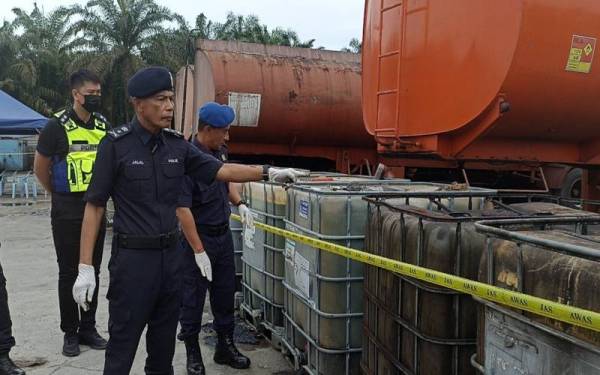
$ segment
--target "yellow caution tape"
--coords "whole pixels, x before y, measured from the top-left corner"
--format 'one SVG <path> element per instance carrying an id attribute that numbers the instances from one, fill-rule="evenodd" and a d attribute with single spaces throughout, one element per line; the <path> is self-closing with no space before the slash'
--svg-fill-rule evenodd
<path id="1" fill-rule="evenodd" d="M 406 276 L 491 301 L 578 326 L 600 332 L 600 313 L 586 310 L 533 296 L 500 288 L 495 286 L 422 267 L 390 259 L 306 236 L 286 230 L 261 223 L 255 222 L 256 227 L 280 236 L 357 261 L 384 269 Z M 232 218 L 239 221 L 241 217 L 232 214 Z"/>

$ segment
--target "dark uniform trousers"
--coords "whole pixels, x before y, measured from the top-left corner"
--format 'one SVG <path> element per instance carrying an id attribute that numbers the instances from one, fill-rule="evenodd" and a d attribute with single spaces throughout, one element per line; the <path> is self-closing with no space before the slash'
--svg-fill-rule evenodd
<path id="1" fill-rule="evenodd" d="M 12 323 L 10 318 L 10 314 L 8 304 L 8 299 L 6 287 L 6 281 L 1 265 L 0 266 L 0 353 L 5 353 L 9 352 L 11 348 L 15 345 L 15 340 L 12 334 Z"/>
<path id="2" fill-rule="evenodd" d="M 72 288 L 78 275 L 78 266 L 80 258 L 80 237 L 82 220 L 66 220 L 52 219 L 52 230 L 59 270 L 58 290 L 59 294 L 59 303 L 61 319 L 61 331 L 75 333 L 78 329 L 82 331 L 95 329 L 95 320 L 98 298 L 98 288 L 96 288 L 88 311 L 79 308 L 73 298 Z M 106 229 L 106 223 L 103 219 L 95 246 L 92 264 L 95 270 L 96 285 L 99 285 L 99 276 L 103 253 L 103 249 Z"/>
<path id="3" fill-rule="evenodd" d="M 145 374 L 158 375 L 173 374 L 172 361 L 174 354 L 179 311 L 181 300 L 181 270 L 182 254 L 176 241 L 167 249 L 137 249 L 119 248 L 115 238 L 112 245 L 112 252 L 108 267 L 109 268 L 110 282 L 107 297 L 109 301 L 109 332 L 110 338 L 106 352 L 104 375 L 124 375 L 129 374 L 142 332 L 147 324 L 146 340 L 147 358 L 145 366 Z"/>
<path id="4" fill-rule="evenodd" d="M 184 266 L 183 299 L 180 314 L 181 331 L 178 337 L 182 341 L 188 337 L 196 335 L 200 332 L 207 288 L 210 292 L 211 309 L 213 313 L 215 331 L 222 333 L 232 333 L 234 328 L 234 304 L 235 282 L 235 270 L 233 241 L 231 231 L 227 229 L 226 233 L 216 236 L 211 236 L 200 233 L 201 240 L 211 262 L 213 279 L 211 283 L 202 275 L 195 262 L 193 250 L 186 241 L 182 241 L 183 252 L 185 257 Z"/>

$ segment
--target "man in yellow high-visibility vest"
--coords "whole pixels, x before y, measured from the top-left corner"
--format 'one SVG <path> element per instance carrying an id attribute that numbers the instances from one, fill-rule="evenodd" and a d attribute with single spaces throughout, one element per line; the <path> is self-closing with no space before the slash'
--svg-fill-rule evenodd
<path id="1" fill-rule="evenodd" d="M 93 73 L 84 68 L 73 73 L 70 78 L 70 85 L 73 102 L 73 107 L 58 112 L 50 119 L 40 135 L 34 162 L 34 172 L 45 189 L 51 193 L 51 223 L 59 270 L 58 286 L 61 321 L 60 328 L 65 333 L 62 353 L 66 356 L 76 356 L 80 354 L 79 344 L 88 345 L 95 349 L 106 349 L 106 340 L 97 333 L 95 317 L 97 305 L 97 291 L 87 311 L 79 308 L 72 296 L 71 290 L 78 274 L 80 236 L 85 204 L 82 198 L 90 183 L 98 145 L 109 129 L 109 122 L 99 113 L 101 106 L 101 84 L 99 78 Z M 105 228 L 105 222 L 97 241 L 94 261 L 97 281 L 102 258 Z"/>

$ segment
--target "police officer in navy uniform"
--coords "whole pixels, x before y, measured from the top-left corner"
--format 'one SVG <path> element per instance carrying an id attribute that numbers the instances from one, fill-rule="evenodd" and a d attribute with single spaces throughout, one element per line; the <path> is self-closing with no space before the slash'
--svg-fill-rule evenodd
<path id="1" fill-rule="evenodd" d="M 84 198 L 86 202 L 82 231 L 79 273 L 73 288 L 73 297 L 83 307 L 90 303 L 96 287 L 92 262 L 95 243 L 107 200 L 112 197 L 115 207 L 113 226 L 114 232 L 109 270 L 110 279 L 107 297 L 109 301 L 109 339 L 105 358 L 104 375 L 129 374 L 142 331 L 147 327 L 146 340 L 147 357 L 145 367 L 146 374 L 173 374 L 172 362 L 181 298 L 181 266 L 183 252 L 177 251 L 179 238 L 176 210 L 184 175 L 209 186 L 215 179 L 220 181 L 243 182 L 267 178 L 274 181 L 293 180 L 299 174 L 296 170 L 226 164 L 200 151 L 184 139 L 181 134 L 169 129 L 173 116 L 173 78 L 165 67 L 149 67 L 140 70 L 130 78 L 127 87 L 135 112 L 135 118 L 129 123 L 111 130 L 100 145 L 91 183 Z M 204 274 L 210 275 L 210 261 L 205 251 L 195 255 L 195 262 Z"/>
<path id="2" fill-rule="evenodd" d="M 185 257 L 183 275 L 182 303 L 180 315 L 181 330 L 177 338 L 185 342 L 187 358 L 187 371 L 189 375 L 206 374 L 198 342 L 207 288 L 210 288 L 211 307 L 214 318 L 214 326 L 219 338 L 213 360 L 217 363 L 225 364 L 238 369 L 249 368 L 250 360 L 238 351 L 233 342 L 234 315 L 235 272 L 234 253 L 232 234 L 229 228 L 230 202 L 238 206 L 241 217 L 246 225 L 252 225 L 252 217 L 248 208 L 243 202 L 237 189 L 225 182 L 217 181 L 207 185 L 186 177 L 177 212 L 186 240 L 181 241 L 182 251 Z M 227 151 L 224 144 L 228 139 L 229 126 L 235 118 L 233 108 L 210 101 L 200 108 L 198 114 L 198 132 L 191 143 L 202 152 L 223 161 L 227 161 Z M 207 252 L 212 268 L 212 282 L 203 276 L 193 260 L 194 254 Z"/>
<path id="3" fill-rule="evenodd" d="M 73 103 L 72 107 L 58 112 L 48 122 L 39 137 L 34 163 L 34 173 L 46 190 L 51 193 L 51 225 L 58 266 L 58 291 L 60 314 L 60 327 L 64 334 L 62 353 L 66 356 L 76 356 L 80 354 L 80 343 L 102 351 L 108 343 L 97 333 L 96 326 L 97 293 L 93 298 L 86 311 L 80 309 L 74 300 L 71 291 L 78 273 L 79 254 L 81 230 L 85 204 L 83 197 L 89 185 L 99 143 L 105 136 L 110 126 L 104 116 L 99 113 L 101 102 L 101 84 L 97 75 L 87 69 L 80 69 L 70 75 L 70 84 Z M 95 245 L 96 249 L 93 263 L 96 268 L 96 279 L 98 283 L 104 243 L 105 224 L 103 220 L 100 232 Z"/>

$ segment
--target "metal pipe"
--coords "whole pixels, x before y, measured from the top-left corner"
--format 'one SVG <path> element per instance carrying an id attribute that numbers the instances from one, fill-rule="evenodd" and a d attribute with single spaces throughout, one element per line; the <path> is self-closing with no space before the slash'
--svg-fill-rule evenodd
<path id="1" fill-rule="evenodd" d="M 584 222 L 588 224 L 600 224 L 600 216 L 573 216 L 571 217 L 560 217 L 537 219 L 538 218 L 520 219 L 492 220 L 487 220 L 475 223 L 476 230 L 480 233 L 491 235 L 502 239 L 528 243 L 546 248 L 552 251 L 576 255 L 593 260 L 600 260 L 600 249 L 577 245 L 565 243 L 507 230 L 499 228 L 505 226 L 544 224 L 542 225 L 555 224 L 576 224 L 580 222 Z"/>

